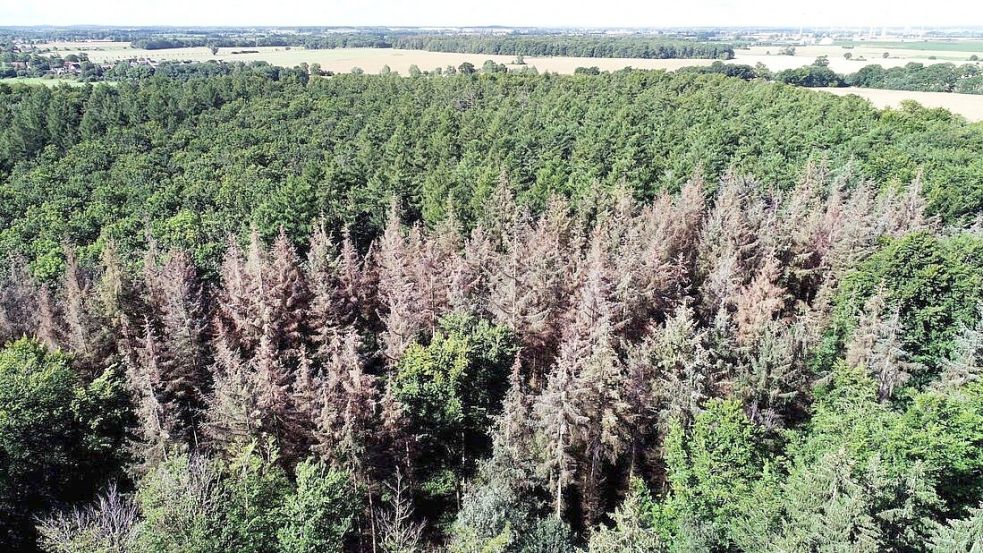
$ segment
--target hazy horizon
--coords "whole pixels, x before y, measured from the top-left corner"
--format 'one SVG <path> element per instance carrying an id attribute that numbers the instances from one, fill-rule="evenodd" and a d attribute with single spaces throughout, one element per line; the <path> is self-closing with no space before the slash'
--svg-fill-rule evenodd
<path id="1" fill-rule="evenodd" d="M 968 4 L 959 1 L 943 0 L 931 4 L 909 0 L 894 2 L 883 0 L 859 3 L 836 0 L 821 2 L 784 2 L 777 0 L 749 3 L 732 0 L 696 0 L 684 4 L 635 0 L 572 6 L 567 2 L 552 0 L 531 3 L 507 0 L 490 3 L 467 3 L 436 0 L 412 3 L 383 0 L 317 2 L 310 0 L 282 0 L 274 4 L 257 0 L 197 2 L 182 0 L 153 4 L 115 0 L 90 0 L 81 11 L 78 3 L 65 0 L 26 3 L 22 0 L 0 0 L 0 26 L 68 26 L 79 25 L 130 26 L 328 26 L 473 27 L 478 26 L 580 28 L 763 27 L 907 27 L 913 29 L 932 27 L 978 27 L 983 25 L 983 3 Z"/>

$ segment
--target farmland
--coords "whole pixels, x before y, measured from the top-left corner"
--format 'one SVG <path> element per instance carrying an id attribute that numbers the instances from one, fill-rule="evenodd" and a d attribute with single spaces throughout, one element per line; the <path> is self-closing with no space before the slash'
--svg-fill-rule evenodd
<path id="1" fill-rule="evenodd" d="M 519 69 L 514 56 L 436 52 L 417 50 L 366 48 L 311 49 L 293 47 L 221 48 L 213 55 L 207 47 L 199 47 L 152 50 L 132 48 L 128 42 L 56 42 L 43 45 L 65 55 L 84 53 L 95 63 L 111 63 L 127 59 L 184 60 L 201 62 L 212 60 L 249 62 L 262 61 L 275 65 L 290 67 L 304 63 L 321 65 L 322 70 L 338 73 L 348 72 L 357 67 L 372 75 L 387 68 L 406 76 L 414 65 L 424 71 L 468 62 L 479 68 L 487 59 L 507 66 L 511 70 Z M 946 61 L 965 63 L 983 43 L 975 42 L 958 43 L 962 49 L 933 51 L 916 48 L 933 43 L 858 43 L 849 48 L 839 45 L 797 47 L 794 55 L 778 55 L 779 48 L 774 46 L 758 46 L 737 50 L 735 58 L 726 63 L 753 65 L 762 64 L 773 71 L 796 68 L 810 63 L 819 56 L 828 56 L 831 69 L 841 73 L 852 73 L 867 65 L 874 63 L 887 67 L 898 67 L 912 62 L 928 64 Z M 914 100 L 928 107 L 943 107 L 972 121 L 983 121 L 983 96 L 942 93 L 856 89 L 829 90 L 838 95 L 855 94 L 869 100 L 877 107 L 897 107 L 902 100 Z M 596 67 L 603 71 L 614 71 L 628 67 L 671 71 L 688 66 L 707 66 L 714 60 L 699 59 L 586 58 L 582 57 L 526 57 L 524 65 L 545 72 L 571 74 L 579 67 Z M 851 59 L 844 58 L 843 53 L 851 52 Z M 883 58 L 883 52 L 888 52 L 889 58 Z"/>
<path id="2" fill-rule="evenodd" d="M 227 61 L 266 61 L 273 65 L 292 66 L 302 63 L 319 63 L 324 70 L 346 72 L 357 66 L 371 74 L 388 65 L 392 70 L 405 74 L 413 64 L 424 70 L 467 62 L 478 65 L 489 59 L 501 64 L 511 64 L 516 57 L 504 55 L 451 53 L 401 49 L 347 48 L 311 50 L 299 47 L 220 48 L 214 56 L 206 47 L 177 48 L 162 50 L 133 49 L 128 42 L 89 42 L 52 42 L 39 47 L 56 49 L 63 54 L 86 53 L 93 62 L 103 63 L 135 58 L 149 58 L 159 60 L 207 61 L 213 59 Z M 796 46 L 795 55 L 779 55 L 779 46 L 755 46 L 735 51 L 735 58 L 728 62 L 752 65 L 761 63 L 773 71 L 795 68 L 811 63 L 818 56 L 828 56 L 832 70 L 842 73 L 852 73 L 867 65 L 876 63 L 886 67 L 897 67 L 913 62 L 927 64 L 943 62 L 966 63 L 983 49 L 983 42 L 939 43 L 860 42 L 821 46 Z M 617 70 L 625 67 L 672 70 L 683 66 L 708 65 L 713 61 L 706 59 L 675 59 L 544 57 L 525 56 L 526 64 L 541 71 L 572 73 L 577 67 L 596 66 L 603 70 Z M 938 50 L 929 49 L 933 44 L 939 44 Z M 960 49 L 943 48 L 958 45 Z"/>
<path id="3" fill-rule="evenodd" d="M 983 52 L 983 43 L 978 41 L 962 40 L 953 40 L 949 41 L 840 41 L 835 44 L 846 47 L 851 46 L 867 46 L 885 49 L 898 49 L 943 52 Z"/>
<path id="4" fill-rule="evenodd" d="M 292 66 L 304 63 L 317 63 L 326 71 L 347 72 L 356 66 L 372 74 L 386 66 L 405 75 L 413 65 L 425 70 L 468 62 L 478 66 L 490 59 L 497 63 L 509 65 L 516 60 L 514 56 L 484 54 L 468 54 L 387 48 L 347 48 L 311 50 L 300 47 L 220 48 L 214 55 L 205 47 L 148 50 L 135 48 L 124 42 L 53 42 L 40 47 L 55 49 L 64 54 L 85 53 L 97 64 L 135 58 L 148 58 L 158 60 L 205 61 L 213 59 L 227 61 L 264 61 L 273 65 Z M 774 72 L 807 65 L 820 56 L 828 56 L 831 68 L 838 73 L 852 73 L 867 65 L 875 63 L 887 67 L 899 67 L 911 62 L 927 64 L 944 62 L 967 63 L 983 49 L 983 42 L 939 43 L 937 50 L 927 48 L 933 43 L 893 43 L 866 42 L 853 44 L 797 46 L 794 55 L 778 55 L 778 46 L 755 46 L 735 51 L 735 58 L 728 62 L 752 65 L 761 63 Z M 541 57 L 525 56 L 526 64 L 539 70 L 567 74 L 579 67 L 595 66 L 608 72 L 626 67 L 671 70 L 694 65 L 709 65 L 713 60 L 703 59 L 585 58 L 579 57 Z"/>
<path id="5" fill-rule="evenodd" d="M 912 100 L 917 102 L 923 106 L 931 108 L 945 108 L 966 118 L 970 121 L 983 121 L 983 97 L 976 95 L 939 92 L 921 92 L 875 89 L 852 88 L 827 88 L 815 89 L 841 96 L 855 95 L 865 99 L 877 108 L 897 108 L 905 101 Z"/>
<path id="6" fill-rule="evenodd" d="M 21 84 L 35 86 L 39 85 L 50 86 L 57 86 L 61 84 L 66 84 L 70 86 L 84 86 L 85 83 L 75 79 L 64 78 L 58 79 L 39 77 L 15 77 L 13 78 L 8 78 L 0 79 L 0 82 L 8 84 Z"/>
<path id="7" fill-rule="evenodd" d="M 933 51 L 899 47 L 908 43 L 897 43 L 898 47 L 886 47 L 873 43 L 857 43 L 857 45 L 849 48 L 839 45 L 815 45 L 795 47 L 795 56 L 778 55 L 779 47 L 773 46 L 757 46 L 735 51 L 735 58 L 732 62 L 753 65 L 760 62 L 773 71 L 796 68 L 810 63 L 819 56 L 828 56 L 830 63 L 830 68 L 839 73 L 852 73 L 867 65 L 878 64 L 886 68 L 902 66 L 911 62 L 927 64 L 947 62 L 956 63 L 969 63 L 972 56 L 979 53 L 970 49 L 971 45 L 983 46 L 983 43 L 967 43 L 964 51 Z M 844 57 L 849 53 L 850 59 Z M 883 57 L 886 52 L 888 57 Z"/>
<path id="8" fill-rule="evenodd" d="M 184 60 L 201 62 L 211 60 L 251 62 L 262 61 L 281 66 L 294 66 L 302 63 L 319 64 L 323 70 L 339 73 L 358 67 L 369 73 L 377 73 L 387 66 L 392 70 L 406 75 L 413 65 L 425 70 L 468 62 L 479 66 L 489 59 L 514 69 L 515 56 L 437 52 L 417 50 L 364 48 L 313 49 L 282 47 L 222 48 L 214 55 L 205 47 L 181 48 L 161 50 L 132 49 L 128 43 L 110 42 L 65 42 L 47 44 L 42 48 L 56 48 L 64 53 L 86 53 L 93 62 L 106 63 L 135 58 L 148 58 L 158 60 Z M 525 65 L 544 71 L 571 74 L 577 67 L 596 66 L 603 70 L 617 70 L 629 66 L 636 68 L 673 70 L 683 66 L 708 65 L 714 60 L 694 59 L 590 58 L 581 57 L 525 57 Z"/>

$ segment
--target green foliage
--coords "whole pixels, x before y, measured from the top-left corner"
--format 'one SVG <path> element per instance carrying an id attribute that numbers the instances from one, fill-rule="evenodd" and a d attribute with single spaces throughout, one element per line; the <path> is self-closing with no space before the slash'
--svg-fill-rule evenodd
<path id="1" fill-rule="evenodd" d="M 524 533 L 528 518 L 535 507 L 531 502 L 529 497 L 524 497 L 500 478 L 493 476 L 488 482 L 474 483 L 465 495 L 452 530 L 452 542 L 456 548 L 462 550 L 473 549 L 476 544 L 495 539 L 504 534 L 512 535 L 514 529 L 518 528 L 520 537 Z"/>
<path id="2" fill-rule="evenodd" d="M 299 243 L 310 236 L 312 224 L 318 217 L 318 199 L 315 192 L 316 188 L 310 177 L 300 176 L 290 176 L 282 186 L 278 186 L 257 208 L 254 216 L 261 235 L 268 240 L 275 238 L 282 228 L 295 243 Z"/>
<path id="3" fill-rule="evenodd" d="M 203 458 L 184 455 L 164 461 L 141 480 L 135 499 L 143 517 L 137 551 L 168 553 L 215 553 L 224 550 L 219 535 L 225 531 L 220 511 L 226 500 L 217 464 Z"/>
<path id="4" fill-rule="evenodd" d="M 478 529 L 465 525 L 456 525 L 449 551 L 456 553 L 488 553 L 492 552 L 509 553 L 574 553 L 579 551 L 574 545 L 569 525 L 553 516 L 546 517 L 528 521 L 525 531 L 519 532 L 507 523 L 499 533 L 488 536 L 482 536 Z"/>
<path id="5" fill-rule="evenodd" d="M 895 422 L 889 438 L 888 450 L 922 463 L 928 475 L 935 482 L 938 493 L 946 503 L 948 513 L 957 513 L 974 504 L 983 494 L 983 414 L 983 391 L 979 384 L 973 384 L 962 391 L 948 392 L 930 391 L 914 396 L 911 403 Z"/>
<path id="6" fill-rule="evenodd" d="M 219 511 L 221 523 L 220 535 L 222 543 L 232 547 L 237 551 L 257 553 L 263 553 L 276 550 L 278 545 L 277 535 L 284 522 L 281 517 L 281 508 L 290 489 L 290 484 L 284 471 L 278 463 L 276 455 L 266 460 L 253 445 L 243 449 L 231 462 L 222 467 L 225 496 Z"/>
<path id="7" fill-rule="evenodd" d="M 464 495 L 455 521 L 451 529 L 451 551 L 479 551 L 490 546 L 509 553 L 565 553 L 574 551 L 573 540 L 569 526 L 563 521 L 549 514 L 549 506 L 529 485 L 528 476 L 513 462 L 497 463 L 498 459 L 494 457 L 482 464 L 478 475 Z"/>
<path id="8" fill-rule="evenodd" d="M 851 86 L 900 90 L 939 92 L 951 92 L 975 94 L 983 94 L 983 69 L 973 64 L 956 65 L 951 63 L 940 63 L 927 65 L 912 62 L 900 67 L 885 68 L 879 65 L 869 65 L 852 74 L 845 77 L 846 84 Z"/>
<path id="9" fill-rule="evenodd" d="M 324 464 L 313 460 L 306 460 L 296 467 L 296 490 L 286 498 L 282 511 L 283 524 L 276 532 L 280 551 L 284 553 L 323 553 L 343 551 L 346 537 L 352 529 L 356 503 L 354 489 L 350 475 L 327 468 Z"/>
<path id="10" fill-rule="evenodd" d="M 841 550 L 873 553 L 881 550 L 883 535 L 876 521 L 876 505 L 881 499 L 879 495 L 887 484 L 877 462 L 873 461 L 857 466 L 847 455 L 834 453 L 825 456 L 815 463 L 799 468 L 790 475 L 788 484 L 784 486 L 786 511 L 776 549 L 790 551 Z"/>
<path id="11" fill-rule="evenodd" d="M 649 525 L 650 520 L 646 516 L 646 510 L 651 508 L 651 499 L 645 486 L 640 480 L 633 480 L 627 497 L 613 515 L 614 526 L 609 528 L 602 526 L 593 532 L 588 543 L 588 553 L 659 553 L 666 550 L 658 532 Z"/>
<path id="12" fill-rule="evenodd" d="M 714 61 L 710 66 L 698 66 L 683 68 L 679 70 L 683 71 L 708 74 L 721 74 L 730 77 L 734 77 L 746 80 L 751 80 L 762 77 L 769 77 L 770 74 L 765 67 L 754 67 L 744 64 L 725 63 L 718 61 Z"/>
<path id="13" fill-rule="evenodd" d="M 451 544 L 448 550 L 452 553 L 504 553 L 513 539 L 513 535 L 511 528 L 507 527 L 498 534 L 487 538 L 483 538 L 479 536 L 477 530 L 473 528 L 463 526 L 458 528 L 454 536 L 454 540 Z"/>
<path id="14" fill-rule="evenodd" d="M 257 454 L 254 447 L 247 447 L 227 464 L 202 458 L 183 455 L 164 461 L 141 480 L 136 496 L 138 507 L 143 518 L 137 540 L 138 550 L 147 552 L 216 553 L 230 550 L 259 553 L 278 551 L 277 532 L 282 528 L 281 509 L 290 487 L 285 474 L 272 460 L 265 460 Z M 291 521 L 302 525 L 304 521 Z"/>
<path id="15" fill-rule="evenodd" d="M 573 539 L 569 525 L 554 516 L 547 516 L 537 520 L 527 532 L 522 535 L 520 542 L 521 546 L 518 550 L 519 553 L 574 553 L 579 550 L 573 546 Z"/>
<path id="16" fill-rule="evenodd" d="M 929 390 L 912 395 L 905 408 L 900 411 L 883 402 L 877 401 L 877 385 L 860 369 L 854 369 L 841 365 L 835 371 L 830 385 L 817 389 L 813 417 L 792 450 L 797 459 L 813 462 L 830 452 L 842 451 L 859 462 L 866 462 L 877 455 L 888 476 L 894 478 L 903 477 L 918 463 L 951 509 L 957 511 L 972 504 L 983 482 L 980 477 L 983 461 L 979 448 L 983 443 L 980 425 L 983 421 L 983 391 L 977 383 L 957 391 Z"/>
<path id="17" fill-rule="evenodd" d="M 836 301 L 833 324 L 820 358 L 823 363 L 829 363 L 853 328 L 857 315 L 867 299 L 882 285 L 888 304 L 899 308 L 903 330 L 901 338 L 905 350 L 913 356 L 914 360 L 927 366 L 930 372 L 915 379 L 916 384 L 930 380 L 944 359 L 951 355 L 955 338 L 960 324 L 970 324 L 975 318 L 977 304 L 983 295 L 983 241 L 969 233 L 942 238 L 923 231 L 890 242 L 843 280 Z"/>
<path id="18" fill-rule="evenodd" d="M 744 503 L 762 469 L 762 460 L 755 428 L 744 413 L 739 402 L 714 400 L 707 404 L 706 409 L 697 415 L 691 429 L 685 430 L 678 422 L 670 428 L 665 444 L 670 492 L 665 502 L 655 507 L 653 515 L 660 530 L 668 537 L 682 539 L 679 534 L 688 533 L 687 525 L 699 524 L 708 546 L 712 543 L 725 547 L 734 540 L 731 529 L 747 507 Z"/>
<path id="19" fill-rule="evenodd" d="M 83 382 L 71 367 L 67 356 L 59 352 L 51 352 L 36 342 L 28 339 L 21 339 L 0 350 L 0 544 L 11 549 L 22 547 L 32 534 L 33 523 L 31 516 L 56 502 L 88 499 L 104 479 L 117 474 L 123 459 L 124 432 L 128 421 L 125 392 L 115 373 L 109 369 L 90 383 Z"/>
<path id="20" fill-rule="evenodd" d="M 820 543 L 834 543 L 864 550 L 919 550 L 931 532 L 940 512 L 962 512 L 978 498 L 980 466 L 978 452 L 981 437 L 978 430 L 982 411 L 977 386 L 954 395 L 931 390 L 916 395 L 902 413 L 877 400 L 877 385 L 862 370 L 839 366 L 834 373 L 830 384 L 817 390 L 814 416 L 789 451 L 793 467 L 779 494 L 781 506 L 771 515 L 774 526 L 781 519 L 782 544 L 789 550 L 808 550 Z"/>
<path id="21" fill-rule="evenodd" d="M 933 553 L 980 553 L 983 549 L 983 508 L 974 508 L 968 518 L 949 521 L 948 525 L 940 526 L 933 537 L 929 550 Z"/>
<path id="22" fill-rule="evenodd" d="M 507 387 L 507 376 L 517 347 L 507 328 L 465 315 L 455 314 L 440 320 L 440 329 L 427 346 L 413 344 L 401 358 L 394 383 L 396 396 L 408 409 L 421 435 L 429 440 L 452 439 L 462 433 L 483 434 L 489 423 L 488 417 L 495 413 Z"/>
<path id="23" fill-rule="evenodd" d="M 508 329 L 464 314 L 453 314 L 443 318 L 429 345 L 412 344 L 400 359 L 393 382 L 395 396 L 406 408 L 413 428 L 421 447 L 430 453 L 425 463 L 424 473 L 428 475 L 424 488 L 433 496 L 450 495 L 459 487 L 462 478 L 472 470 L 476 459 L 489 450 L 490 445 L 486 432 L 492 415 L 496 413 L 506 390 L 509 370 L 516 350 L 514 338 Z"/>
<path id="24" fill-rule="evenodd" d="M 826 386 L 819 386 L 814 394 L 813 414 L 808 427 L 801 433 L 802 441 L 791 444 L 796 458 L 809 462 L 815 462 L 828 453 L 841 450 L 855 459 L 865 461 L 885 447 L 890 435 L 892 422 L 895 415 L 886 404 L 877 401 L 877 385 L 864 369 L 850 367 L 839 363 L 831 376 L 831 382 Z"/>
<path id="25" fill-rule="evenodd" d="M 944 512 L 961 517 L 978 502 L 983 471 L 979 454 L 983 438 L 979 430 L 983 415 L 980 384 L 973 384 L 954 391 L 930 390 L 912 395 L 901 410 L 878 400 L 877 385 L 865 371 L 840 364 L 815 393 L 812 418 L 803 428 L 786 434 L 789 441 L 782 457 L 769 457 L 761 447 L 764 443 L 735 403 L 711 401 L 687 432 L 675 424 L 666 438 L 666 459 L 669 466 L 669 495 L 661 502 L 652 505 L 645 515 L 672 551 L 736 550 L 745 551 L 923 551 Z"/>
<path id="26" fill-rule="evenodd" d="M 889 467 L 882 463 L 878 455 L 869 456 L 866 461 L 858 461 L 843 450 L 826 453 L 816 461 L 795 465 L 787 480 L 781 487 L 781 507 L 775 546 L 782 551 L 846 550 L 855 551 L 917 551 L 925 542 L 933 527 L 940 503 L 929 479 L 918 463 L 912 465 L 907 473 L 897 477 L 891 477 Z"/>
<path id="27" fill-rule="evenodd" d="M 774 76 L 775 81 L 796 86 L 811 87 L 840 87 L 845 85 L 843 78 L 828 67 L 828 60 L 823 58 L 818 58 L 814 64 L 795 69 L 789 69 L 778 72 Z"/>
<path id="28" fill-rule="evenodd" d="M 514 538 L 513 534 L 510 528 L 506 528 L 499 534 L 489 539 L 479 539 L 472 529 L 466 529 L 461 530 L 457 537 L 456 541 L 452 543 L 449 549 L 450 553 L 504 553 L 508 551 L 508 547 Z"/>
<path id="29" fill-rule="evenodd" d="M 411 219 L 423 214 L 432 225 L 442 218 L 448 197 L 454 198 L 463 220 L 474 221 L 484 183 L 506 171 L 521 200 L 536 205 L 552 192 L 578 197 L 594 185 L 629 184 L 639 198 L 649 198 L 662 189 L 676 190 L 699 166 L 710 183 L 730 167 L 778 187 L 795 183 L 805 162 L 825 156 L 836 169 L 850 164 L 856 178 L 909 181 L 923 168 L 926 194 L 934 211 L 954 223 L 976 214 L 983 202 L 983 129 L 934 110 L 897 110 L 882 114 L 858 98 L 842 98 L 760 82 L 683 72 L 619 71 L 594 78 L 500 74 L 400 79 L 390 76 L 340 75 L 307 83 L 254 69 L 206 77 L 162 77 L 109 87 L 0 87 L 0 222 L 0 253 L 23 253 L 39 276 L 50 279 L 60 270 L 63 240 L 87 246 L 113 237 L 125 254 L 142 248 L 147 221 L 164 248 L 190 248 L 199 260 L 215 263 L 229 232 L 241 233 L 256 223 L 267 236 L 283 225 L 298 242 L 312 217 L 323 214 L 334 231 L 347 223 L 360 241 L 375 236 L 384 218 L 386 199 L 394 195 L 405 201 Z"/>
<path id="30" fill-rule="evenodd" d="M 85 550 L 143 553 L 220 553 L 230 551 L 262 553 L 334 552 L 343 550 L 354 523 L 357 492 L 348 473 L 331 470 L 318 461 L 308 460 L 297 465 L 295 485 L 291 483 L 275 458 L 260 457 L 255 446 L 248 446 L 229 461 L 211 460 L 201 456 L 182 454 L 165 459 L 139 480 L 133 504 L 121 497 L 112 489 L 94 505 L 68 513 L 59 514 L 41 522 L 44 550 L 54 553 L 73 553 Z"/>
<path id="31" fill-rule="evenodd" d="M 71 408 L 81 427 L 82 447 L 102 463 L 122 463 L 127 460 L 126 455 L 119 450 L 126 438 L 125 431 L 132 417 L 130 402 L 122 376 L 113 367 L 106 370 L 85 386 L 76 389 Z"/>
<path id="32" fill-rule="evenodd" d="M 396 397 L 407 407 L 412 418 L 423 425 L 422 432 L 428 435 L 443 434 L 453 434 L 464 425 L 465 409 L 460 390 L 463 385 L 462 380 L 468 376 L 468 346 L 466 340 L 456 336 L 446 337 L 442 334 L 436 334 L 429 346 L 414 344 L 410 346 L 400 360 L 396 381 Z"/>
<path id="33" fill-rule="evenodd" d="M 507 55 L 595 57 L 664 59 L 671 58 L 691 58 L 730 59 L 734 57 L 733 46 L 728 44 L 645 36 L 602 36 L 548 35 L 544 36 L 514 35 L 495 36 L 485 35 L 433 35 L 396 37 L 391 41 L 392 47 L 443 52 Z"/>

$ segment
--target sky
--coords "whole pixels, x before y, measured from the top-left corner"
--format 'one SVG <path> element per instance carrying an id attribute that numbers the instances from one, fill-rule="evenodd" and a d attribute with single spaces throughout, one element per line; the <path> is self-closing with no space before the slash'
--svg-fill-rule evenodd
<path id="1" fill-rule="evenodd" d="M 135 26 L 146 25 L 211 26 L 284 25 L 338 26 L 355 25 L 403 26 L 472 26 L 483 25 L 573 27 L 765 26 L 882 26 L 919 28 L 929 26 L 983 26 L 983 0 L 816 0 L 809 2 L 797 0 L 504 0 L 488 1 L 462 0 L 59 0 L 0 0 L 0 25 L 62 25 L 85 24 Z"/>

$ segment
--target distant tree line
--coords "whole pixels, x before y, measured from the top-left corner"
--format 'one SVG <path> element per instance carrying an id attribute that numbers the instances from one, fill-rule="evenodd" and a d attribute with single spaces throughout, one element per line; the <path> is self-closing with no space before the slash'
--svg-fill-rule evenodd
<path id="1" fill-rule="evenodd" d="M 243 72 L 262 74 L 277 81 L 290 75 L 305 80 L 311 74 L 330 74 L 320 70 L 317 64 L 302 64 L 293 68 L 274 66 L 262 61 L 240 62 L 212 61 L 200 62 L 163 61 L 153 65 L 132 60 L 122 60 L 107 64 L 95 64 L 81 55 L 78 60 L 78 70 L 64 75 L 74 80 L 88 82 L 134 80 L 147 79 L 156 75 L 179 79 L 231 75 Z M 11 63 L 0 63 L 0 78 L 29 77 L 56 78 L 60 76 L 53 69 L 62 67 L 62 58 L 55 56 L 38 56 L 27 58 L 32 60 L 29 66 L 22 68 L 17 67 Z M 74 56 L 66 56 L 65 61 Z"/>
<path id="2" fill-rule="evenodd" d="M 302 44 L 305 48 L 314 49 L 357 48 L 394 48 L 397 35 L 378 33 L 331 33 L 312 36 L 304 38 Z"/>
<path id="3" fill-rule="evenodd" d="M 163 49 L 214 45 L 220 47 L 260 46 L 301 46 L 312 49 L 357 48 L 397 48 L 444 52 L 507 55 L 666 59 L 691 58 L 732 59 L 734 55 L 733 46 L 728 44 L 644 36 L 546 35 L 409 35 L 398 33 L 328 33 L 312 36 L 299 35 L 294 37 L 280 35 L 257 38 L 233 37 L 206 37 L 184 38 L 158 37 L 142 38 L 131 43 L 134 48 Z"/>
<path id="4" fill-rule="evenodd" d="M 269 47 L 301 46 L 305 43 L 304 39 L 282 35 L 261 35 L 253 36 L 247 35 L 243 36 L 235 35 L 231 36 L 220 35 L 216 36 L 186 37 L 172 37 L 168 36 L 139 38 L 130 42 L 132 48 L 156 50 L 197 47 L 256 47 L 260 46 Z"/>
<path id="5" fill-rule="evenodd" d="M 703 42 L 640 36 L 549 35 L 537 36 L 515 35 L 492 36 L 482 35 L 433 35 L 429 36 L 398 36 L 392 41 L 393 47 L 431 51 L 504 55 L 589 57 L 608 58 L 678 59 L 683 58 L 732 59 L 734 54 L 733 45 L 711 42 Z"/>
<path id="6" fill-rule="evenodd" d="M 926 65 L 913 62 L 901 67 L 885 68 L 880 65 L 868 65 L 851 74 L 840 74 L 830 69 L 826 58 L 820 58 L 812 64 L 798 68 L 772 72 L 760 63 L 756 68 L 747 65 L 715 63 L 709 66 L 683 68 L 686 72 L 722 74 L 747 80 L 760 78 L 797 86 L 810 87 L 839 87 L 850 86 L 866 88 L 932 92 L 951 92 L 967 94 L 983 94 L 983 68 L 977 64 L 959 64 L 943 63 Z"/>
<path id="7" fill-rule="evenodd" d="M 978 64 L 968 64 L 958 65 L 950 63 L 943 63 L 926 65 L 912 62 L 902 67 L 884 68 L 879 65 L 869 65 L 843 79 L 848 86 L 901 90 L 939 92 L 951 92 L 971 94 L 983 94 L 983 68 Z"/>

